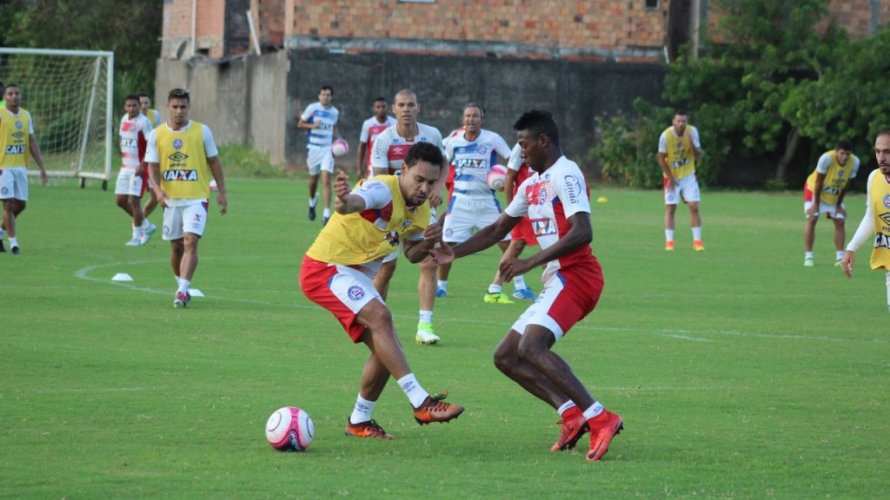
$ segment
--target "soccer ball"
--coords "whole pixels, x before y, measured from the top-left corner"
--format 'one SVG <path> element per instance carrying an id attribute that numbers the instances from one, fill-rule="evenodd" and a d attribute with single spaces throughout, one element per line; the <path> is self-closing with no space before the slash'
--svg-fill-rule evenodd
<path id="1" fill-rule="evenodd" d="M 502 191 L 504 188 L 507 169 L 501 165 L 493 165 L 487 177 L 487 182 L 490 189 L 497 191 Z"/>
<path id="2" fill-rule="evenodd" d="M 297 407 L 289 406 L 276 410 L 268 419 L 266 425 L 266 437 L 271 446 L 280 451 L 305 451 L 312 442 L 314 433 L 314 425 L 307 412 Z"/>
<path id="3" fill-rule="evenodd" d="M 338 139 L 332 143 L 332 152 L 335 157 L 341 157 L 349 152 L 349 144 L 343 139 Z"/>

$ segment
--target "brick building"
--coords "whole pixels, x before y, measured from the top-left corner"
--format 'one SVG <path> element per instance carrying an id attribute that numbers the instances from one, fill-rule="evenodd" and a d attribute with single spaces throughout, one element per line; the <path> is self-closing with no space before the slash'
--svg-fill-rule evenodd
<path id="1" fill-rule="evenodd" d="M 165 0 L 162 51 L 157 75 L 158 102 L 172 86 L 188 86 L 197 91 L 193 100 L 196 114 L 216 126 L 222 142 L 254 143 L 277 163 L 300 164 L 304 139 L 295 128 L 297 110 L 314 99 L 321 84 L 333 84 L 336 104 L 342 110 L 340 130 L 347 138 L 355 136 L 373 98 L 408 86 L 416 89 L 424 109 L 421 120 L 441 128 L 445 134 L 459 124 L 460 109 L 467 100 L 481 101 L 495 118 L 486 125 L 507 137 L 513 117 L 530 106 L 552 109 L 562 128 L 572 131 L 563 147 L 577 158 L 583 157 L 593 140 L 595 116 L 629 110 L 635 97 L 659 101 L 665 59 L 672 59 L 687 41 L 695 50 L 700 25 L 715 30 L 719 15 L 708 0 L 481 0 L 474 2 L 442 0 Z M 867 36 L 890 18 L 890 0 L 830 0 L 831 17 L 855 37 Z"/>

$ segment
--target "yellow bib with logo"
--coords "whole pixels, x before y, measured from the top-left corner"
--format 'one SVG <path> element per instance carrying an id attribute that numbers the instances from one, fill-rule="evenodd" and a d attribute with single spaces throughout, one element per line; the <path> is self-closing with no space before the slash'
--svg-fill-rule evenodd
<path id="1" fill-rule="evenodd" d="M 20 108 L 18 116 L 11 113 L 7 108 L 3 107 L 0 111 L 0 168 L 28 167 L 30 159 L 30 137 L 29 133 L 30 127 L 29 113 Z"/>
<path id="2" fill-rule="evenodd" d="M 384 257 L 398 249 L 400 240 L 406 235 L 424 230 L 429 224 L 431 216 L 429 203 L 425 202 L 414 209 L 408 209 L 399 187 L 399 177 L 394 175 L 375 176 L 372 180 L 384 182 L 392 194 L 392 202 L 386 207 L 378 209 L 369 209 L 359 212 L 343 215 L 335 212 L 307 252 L 308 256 L 319 261 L 344 265 L 362 265 Z M 362 180 L 356 186 L 360 186 L 369 180 Z"/>
<path id="3" fill-rule="evenodd" d="M 873 270 L 881 268 L 890 271 L 890 182 L 881 172 L 876 172 L 869 187 L 870 197 L 869 201 L 874 215 L 874 224 L 875 232 L 874 246 L 870 260 L 870 265 Z"/>
<path id="4" fill-rule="evenodd" d="M 673 130 L 673 127 L 668 127 L 663 133 L 667 139 L 667 147 L 666 160 L 668 165 L 676 180 L 682 179 L 694 173 L 695 169 L 695 160 L 694 149 L 691 138 L 691 133 L 688 126 L 682 137 L 677 137 Z"/>
<path id="5" fill-rule="evenodd" d="M 846 165 L 840 165 L 837 160 L 835 149 L 828 152 L 832 161 L 823 181 L 822 191 L 820 195 L 820 201 L 829 204 L 837 204 L 839 193 L 846 187 L 853 169 L 858 160 L 856 156 L 851 154 L 848 159 Z M 814 192 L 817 172 L 815 171 L 808 176 L 806 183 L 809 190 Z"/>
<path id="6" fill-rule="evenodd" d="M 173 131 L 167 126 L 159 127 L 156 131 L 161 187 L 170 199 L 205 199 L 210 197 L 209 181 L 213 178 L 209 167 L 203 141 L 202 124 L 192 120 L 186 130 Z"/>

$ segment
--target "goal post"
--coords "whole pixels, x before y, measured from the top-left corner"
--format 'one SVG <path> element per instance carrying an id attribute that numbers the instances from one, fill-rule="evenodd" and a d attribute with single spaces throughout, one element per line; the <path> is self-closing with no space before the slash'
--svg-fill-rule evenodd
<path id="1" fill-rule="evenodd" d="M 100 179 L 105 190 L 111 177 L 113 146 L 113 76 L 114 54 L 110 51 L 14 48 L 0 47 L 0 80 L 6 85 L 17 84 L 22 92 L 21 107 L 29 111 L 33 120 L 35 132 L 49 176 L 77 178 L 83 188 L 87 179 Z M 29 167 L 29 175 L 37 175 L 37 170 Z"/>

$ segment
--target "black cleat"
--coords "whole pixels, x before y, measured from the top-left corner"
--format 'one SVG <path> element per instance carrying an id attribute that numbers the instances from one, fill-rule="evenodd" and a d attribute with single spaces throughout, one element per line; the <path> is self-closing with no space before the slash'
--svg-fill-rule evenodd
<path id="1" fill-rule="evenodd" d="M 316 218 L 316 212 L 315 208 L 316 207 L 310 206 L 308 210 L 308 219 L 313 222 Z"/>
<path id="2" fill-rule="evenodd" d="M 11 249 L 11 254 L 14 255 L 19 255 L 20 251 L 19 247 L 17 246 L 12 246 Z"/>
<path id="3" fill-rule="evenodd" d="M 0 253 L 5 253 L 6 251 L 6 250 L 3 244 L 2 239 L 0 239 Z"/>

